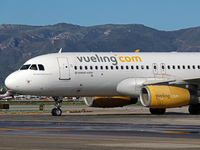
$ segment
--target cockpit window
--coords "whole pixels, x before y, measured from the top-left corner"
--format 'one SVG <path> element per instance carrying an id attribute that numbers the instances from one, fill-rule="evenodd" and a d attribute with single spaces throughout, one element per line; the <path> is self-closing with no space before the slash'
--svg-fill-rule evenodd
<path id="1" fill-rule="evenodd" d="M 43 70 L 45 70 L 43 65 L 39 64 L 38 63 L 39 70 L 45 71 Z"/>
<path id="2" fill-rule="evenodd" d="M 29 69 L 30 65 L 31 64 L 26 64 L 28 65 L 24 65 L 19 69 L 21 70 L 25 70 Z"/>
<path id="3" fill-rule="evenodd" d="M 36 64 L 32 64 L 34 65 L 31 65 L 30 69 L 33 70 L 37 70 L 37 68 Z"/>
<path id="4" fill-rule="evenodd" d="M 44 71 L 45 69 L 43 65 L 41 64 L 25 64 L 27 65 L 23 65 L 20 69 L 21 70 L 29 70 L 27 69 L 32 70 L 37 70 Z"/>

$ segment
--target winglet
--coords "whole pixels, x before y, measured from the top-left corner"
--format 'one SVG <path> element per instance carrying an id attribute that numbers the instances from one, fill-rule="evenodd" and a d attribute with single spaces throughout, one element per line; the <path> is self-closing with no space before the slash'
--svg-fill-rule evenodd
<path id="1" fill-rule="evenodd" d="M 139 52 L 141 50 L 138 49 L 136 50 L 135 51 L 135 52 Z"/>
<path id="2" fill-rule="evenodd" d="M 62 53 L 62 49 L 61 47 L 58 53 Z"/>

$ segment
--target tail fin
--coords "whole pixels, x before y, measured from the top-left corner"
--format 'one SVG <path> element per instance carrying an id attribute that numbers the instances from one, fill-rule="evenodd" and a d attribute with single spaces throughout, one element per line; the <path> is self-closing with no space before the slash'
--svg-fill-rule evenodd
<path id="1" fill-rule="evenodd" d="M 12 90 L 8 90 L 5 94 L 0 95 L 0 98 L 2 98 L 10 96 Z"/>

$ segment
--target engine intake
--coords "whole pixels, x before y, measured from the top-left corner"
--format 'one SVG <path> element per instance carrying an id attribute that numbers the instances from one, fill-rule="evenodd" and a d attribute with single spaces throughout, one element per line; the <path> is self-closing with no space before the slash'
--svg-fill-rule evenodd
<path id="1" fill-rule="evenodd" d="M 117 107 L 121 107 L 126 105 L 138 103 L 137 102 L 138 99 L 137 98 L 125 97 L 84 97 L 84 100 L 87 106 L 92 107 L 100 107 L 104 108 Z"/>
<path id="2" fill-rule="evenodd" d="M 198 99 L 197 92 L 192 90 L 190 90 L 183 88 L 171 86 L 156 85 L 154 86 L 146 86 L 142 88 L 140 94 L 140 98 L 141 102 L 143 105 L 144 106 L 152 108 L 169 108 L 185 106 L 189 104 L 196 104 L 198 103 Z"/>

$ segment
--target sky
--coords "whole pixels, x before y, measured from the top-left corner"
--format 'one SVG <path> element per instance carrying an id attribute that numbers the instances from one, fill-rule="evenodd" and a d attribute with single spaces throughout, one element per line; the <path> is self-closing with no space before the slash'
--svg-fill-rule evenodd
<path id="1" fill-rule="evenodd" d="M 109 24 L 142 24 L 149 27 L 154 28 L 158 30 L 171 31 L 188 28 L 200 26 L 200 0 L 0 0 L 0 24 L 18 24 L 40 26 L 51 25 L 59 23 L 68 23 L 83 26 L 89 26 Z"/>

